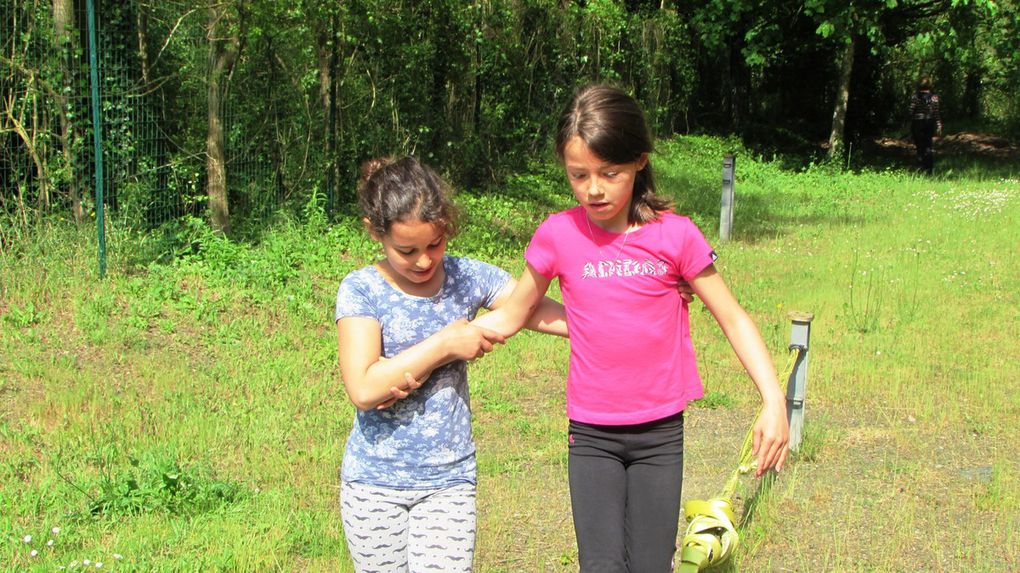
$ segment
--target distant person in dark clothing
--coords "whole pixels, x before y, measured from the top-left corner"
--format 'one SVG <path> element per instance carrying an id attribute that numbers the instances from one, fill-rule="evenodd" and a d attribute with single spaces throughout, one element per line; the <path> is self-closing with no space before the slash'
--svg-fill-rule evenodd
<path id="1" fill-rule="evenodd" d="M 931 175 L 933 167 L 933 136 L 942 134 L 942 122 L 939 107 L 939 96 L 932 91 L 932 82 L 930 77 L 924 76 L 918 83 L 917 90 L 911 97 L 910 111 L 912 135 L 916 150 L 918 168 L 927 174 Z"/>

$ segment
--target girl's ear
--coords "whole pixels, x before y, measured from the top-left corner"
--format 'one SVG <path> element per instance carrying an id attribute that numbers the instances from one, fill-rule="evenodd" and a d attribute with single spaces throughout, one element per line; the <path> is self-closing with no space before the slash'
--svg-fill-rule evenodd
<path id="1" fill-rule="evenodd" d="M 641 171 L 647 166 L 648 162 L 648 157 L 649 159 L 648 153 L 642 153 L 636 163 L 637 171 Z"/>
<path id="2" fill-rule="evenodd" d="M 362 222 L 366 231 L 374 241 L 381 242 L 381 237 L 379 237 L 372 226 L 370 221 L 367 217 L 363 217 Z"/>

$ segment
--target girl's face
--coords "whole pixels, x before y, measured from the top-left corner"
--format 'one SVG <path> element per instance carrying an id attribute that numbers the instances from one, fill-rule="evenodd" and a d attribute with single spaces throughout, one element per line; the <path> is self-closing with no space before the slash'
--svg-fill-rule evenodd
<path id="1" fill-rule="evenodd" d="M 590 220 L 605 230 L 613 232 L 625 232 L 629 226 L 628 218 L 636 176 L 647 164 L 647 154 L 643 154 L 637 161 L 623 164 L 613 164 L 605 161 L 591 152 L 586 142 L 578 136 L 574 136 L 564 147 L 564 163 L 568 179 L 576 199 L 585 210 Z"/>
<path id="2" fill-rule="evenodd" d="M 410 294 L 423 295 L 434 294 L 433 289 L 438 289 L 444 279 L 443 260 L 447 245 L 447 238 L 444 230 L 431 223 L 414 219 L 407 221 L 396 221 L 390 227 L 389 233 L 382 237 L 374 236 L 383 246 L 385 259 L 382 263 L 390 279 L 395 282 L 400 289 Z"/>

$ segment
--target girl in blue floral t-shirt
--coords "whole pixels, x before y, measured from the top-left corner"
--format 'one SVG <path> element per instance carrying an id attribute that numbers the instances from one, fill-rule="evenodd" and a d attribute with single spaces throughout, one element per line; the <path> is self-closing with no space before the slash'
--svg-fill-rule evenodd
<path id="1" fill-rule="evenodd" d="M 383 246 L 384 257 L 375 264 L 349 273 L 340 284 L 336 305 L 340 366 L 345 389 L 358 410 L 345 449 L 342 467 L 341 513 L 348 546 L 357 571 L 471 571 L 476 527 L 475 497 L 476 469 L 465 361 L 484 355 L 505 339 L 498 333 L 467 324 L 481 308 L 496 309 L 508 299 L 516 283 L 504 270 L 480 261 L 445 255 L 448 239 L 456 232 L 455 219 L 448 186 L 435 172 L 412 157 L 368 161 L 362 168 L 359 199 L 368 233 Z M 566 336 L 566 325 L 562 305 L 545 298 L 529 322 L 530 329 Z"/>

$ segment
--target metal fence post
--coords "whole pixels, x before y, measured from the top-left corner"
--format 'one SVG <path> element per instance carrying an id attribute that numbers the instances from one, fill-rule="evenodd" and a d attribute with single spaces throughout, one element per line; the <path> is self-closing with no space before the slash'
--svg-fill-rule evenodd
<path id="1" fill-rule="evenodd" d="M 106 271 L 106 246 L 103 183 L 102 126 L 99 95 L 99 74 L 97 58 L 95 13 L 93 0 L 87 0 L 86 5 L 90 71 L 91 106 L 92 110 L 95 174 L 95 202 L 97 231 L 99 278 L 105 277 Z"/>
<path id="2" fill-rule="evenodd" d="M 723 159 L 722 180 L 722 191 L 719 234 L 722 241 L 729 240 L 733 219 L 735 156 L 732 154 L 726 154 Z"/>
<path id="3" fill-rule="evenodd" d="M 789 449 L 794 452 L 798 451 L 802 439 L 804 410 L 808 370 L 810 324 L 813 319 L 813 313 L 793 311 L 788 315 L 792 322 L 790 344 L 789 348 L 798 350 L 798 354 L 787 384 L 787 407 L 790 432 Z"/>

